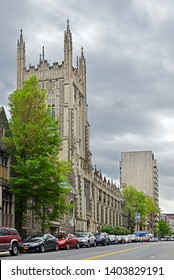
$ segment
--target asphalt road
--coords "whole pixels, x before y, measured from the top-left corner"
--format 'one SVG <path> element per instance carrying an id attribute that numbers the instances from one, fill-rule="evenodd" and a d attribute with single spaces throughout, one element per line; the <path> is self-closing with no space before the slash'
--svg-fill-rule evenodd
<path id="1" fill-rule="evenodd" d="M 10 256 L 9 252 L 0 253 L 0 259 L 3 260 L 63 260 L 174 260 L 174 241 L 161 241 L 159 242 L 135 243 L 114 245 L 108 246 L 100 246 L 88 248 L 72 249 L 68 250 L 60 250 L 57 252 L 33 253 L 23 253 L 16 256 Z"/>

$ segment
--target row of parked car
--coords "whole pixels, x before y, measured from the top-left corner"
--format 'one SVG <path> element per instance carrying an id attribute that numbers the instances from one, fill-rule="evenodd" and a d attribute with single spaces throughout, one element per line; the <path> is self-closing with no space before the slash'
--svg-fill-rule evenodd
<path id="1" fill-rule="evenodd" d="M 170 235 L 172 236 L 166 236 L 160 237 L 160 240 L 163 241 L 174 241 L 174 235 Z"/>
<path id="2" fill-rule="evenodd" d="M 71 248 L 75 248 L 79 249 L 81 247 L 88 247 L 102 245 L 104 246 L 114 244 L 121 244 L 133 242 L 137 242 L 158 241 L 154 239 L 152 235 L 148 235 L 140 237 L 135 234 L 123 235 L 124 236 L 119 235 L 117 236 L 113 235 L 109 235 L 104 232 L 98 233 L 84 232 L 80 232 L 75 235 L 70 233 L 68 234 L 62 232 L 55 236 L 49 233 L 38 233 L 30 235 L 29 237 L 22 241 L 20 236 L 16 229 L 0 227 L 0 252 L 5 251 L 9 251 L 11 255 L 16 255 L 20 252 L 40 252 L 42 253 L 46 251 L 52 250 L 57 251 L 60 249 L 65 249 L 69 250 Z"/>

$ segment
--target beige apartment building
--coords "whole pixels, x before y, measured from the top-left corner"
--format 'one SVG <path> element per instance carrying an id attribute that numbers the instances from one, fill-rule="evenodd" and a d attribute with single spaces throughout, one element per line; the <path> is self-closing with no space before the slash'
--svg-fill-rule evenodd
<path id="1" fill-rule="evenodd" d="M 120 171 L 120 187 L 123 188 L 126 186 L 131 185 L 142 191 L 146 193 L 146 195 L 153 197 L 157 204 L 158 206 L 159 204 L 159 196 L 158 173 L 158 167 L 156 159 L 154 158 L 154 154 L 150 151 L 133 151 L 131 152 L 121 152 Z"/>
<path id="2" fill-rule="evenodd" d="M 154 158 L 154 154 L 150 151 L 133 151 L 131 152 L 121 152 L 120 171 L 120 185 L 121 189 L 127 186 L 133 186 L 142 191 L 147 195 L 153 198 L 157 205 L 159 206 L 159 195 L 158 172 L 158 167 L 156 159 Z M 158 216 L 154 215 L 153 216 L 149 217 L 148 226 L 148 230 L 151 232 L 158 220 Z"/>
<path id="3" fill-rule="evenodd" d="M 20 37 L 17 44 L 17 88 L 22 88 L 25 81 L 33 75 L 36 75 L 40 84 L 43 89 L 47 89 L 48 95 L 47 101 L 52 109 L 52 114 L 55 119 L 59 119 L 60 123 L 60 131 L 62 139 L 62 145 L 60 154 L 60 158 L 66 160 L 71 160 L 73 164 L 73 173 L 71 177 L 72 195 L 69 199 L 70 203 L 76 200 L 77 204 L 77 208 L 68 215 L 64 216 L 61 221 L 53 221 L 51 231 L 55 231 L 66 228 L 70 230 L 83 231 L 89 231 L 96 232 L 104 225 L 108 224 L 115 225 L 122 225 L 122 211 L 121 194 L 116 185 L 106 179 L 97 169 L 92 166 L 92 154 L 90 150 L 90 125 L 88 119 L 88 110 L 86 86 L 87 81 L 86 72 L 86 60 L 84 54 L 83 48 L 81 48 L 80 55 L 76 59 L 76 66 L 73 66 L 73 57 L 72 34 L 70 30 L 69 21 L 67 21 L 67 25 L 64 34 L 64 60 L 62 63 L 54 62 L 51 66 L 46 59 L 44 47 L 42 49 L 37 66 L 32 66 L 26 67 L 26 55 L 25 42 L 23 38 L 23 34 L 21 29 Z M 29 225 L 31 230 L 35 230 L 35 224 L 33 220 Z"/>

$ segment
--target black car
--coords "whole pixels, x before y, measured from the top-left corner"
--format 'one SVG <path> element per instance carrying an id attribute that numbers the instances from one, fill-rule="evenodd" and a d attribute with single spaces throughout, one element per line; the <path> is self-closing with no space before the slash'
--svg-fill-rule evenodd
<path id="1" fill-rule="evenodd" d="M 96 241 L 96 245 L 103 245 L 104 246 L 112 244 L 111 243 L 109 237 L 109 235 L 107 233 L 103 232 L 99 233 L 96 233 L 95 235 Z"/>
<path id="2" fill-rule="evenodd" d="M 57 238 L 50 234 L 46 234 L 38 233 L 36 234 L 30 235 L 27 239 L 22 242 L 20 250 L 22 252 L 31 252 L 31 251 L 44 253 L 46 251 L 53 250 L 57 251 L 59 249 L 58 242 Z"/>

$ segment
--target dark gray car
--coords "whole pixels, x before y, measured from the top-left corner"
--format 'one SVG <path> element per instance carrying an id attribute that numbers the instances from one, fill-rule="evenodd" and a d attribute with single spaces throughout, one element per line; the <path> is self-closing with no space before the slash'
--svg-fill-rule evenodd
<path id="1" fill-rule="evenodd" d="M 111 243 L 109 237 L 109 235 L 107 233 L 103 232 L 99 233 L 97 233 L 95 234 L 96 240 L 96 245 L 103 245 L 104 246 L 112 244 Z"/>

